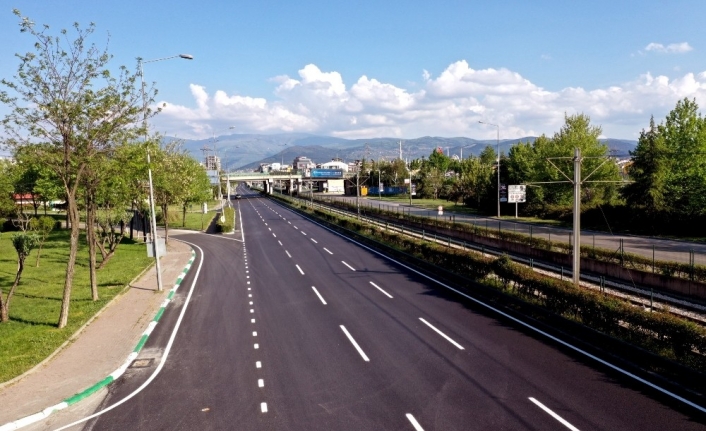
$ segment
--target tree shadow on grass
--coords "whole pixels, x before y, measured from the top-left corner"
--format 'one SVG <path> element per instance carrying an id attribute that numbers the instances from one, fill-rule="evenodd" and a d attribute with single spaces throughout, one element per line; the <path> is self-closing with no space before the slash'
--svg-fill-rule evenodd
<path id="1" fill-rule="evenodd" d="M 56 321 L 52 322 L 46 322 L 24 319 L 10 316 L 10 321 L 35 326 L 42 326 L 56 328 L 58 327 L 58 323 Z"/>

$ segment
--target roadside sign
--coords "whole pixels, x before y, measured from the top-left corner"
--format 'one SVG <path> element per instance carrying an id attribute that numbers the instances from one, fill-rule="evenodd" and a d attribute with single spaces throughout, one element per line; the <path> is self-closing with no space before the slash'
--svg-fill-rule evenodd
<path id="1" fill-rule="evenodd" d="M 443 206 L 438 206 L 438 215 L 443 215 Z"/>
<path id="2" fill-rule="evenodd" d="M 508 203 L 526 203 L 526 185 L 508 185 Z"/>

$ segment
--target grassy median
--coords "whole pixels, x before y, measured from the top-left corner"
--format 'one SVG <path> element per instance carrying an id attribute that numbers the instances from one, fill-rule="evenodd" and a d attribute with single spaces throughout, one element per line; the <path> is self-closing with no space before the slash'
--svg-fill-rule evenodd
<path id="1" fill-rule="evenodd" d="M 91 300 L 88 267 L 88 255 L 85 238 L 82 234 L 75 272 L 68 325 L 62 329 L 57 329 L 69 246 L 69 230 L 53 231 L 42 249 L 39 267 L 34 266 L 38 250 L 33 250 L 27 259 L 20 284 L 10 304 L 10 321 L 0 325 L 0 382 L 4 382 L 25 372 L 46 358 L 113 298 L 124 290 L 125 286 L 151 264 L 151 259 L 147 257 L 144 243 L 137 243 L 126 238 L 119 244 L 116 254 L 97 275 L 100 299 L 95 302 Z M 12 232 L 0 233 L 0 285 L 4 296 L 12 284 L 17 268 L 17 255 L 11 243 Z"/>

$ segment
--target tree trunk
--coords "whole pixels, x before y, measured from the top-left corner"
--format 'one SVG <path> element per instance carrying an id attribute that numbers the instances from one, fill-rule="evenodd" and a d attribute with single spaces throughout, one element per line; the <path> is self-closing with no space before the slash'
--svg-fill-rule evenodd
<path id="1" fill-rule="evenodd" d="M 36 262 L 35 266 L 38 267 L 39 265 L 40 257 L 43 245 L 46 239 L 47 238 L 43 237 L 39 245 L 39 247 L 37 253 Z"/>
<path id="2" fill-rule="evenodd" d="M 91 192 L 88 191 L 86 199 L 86 236 L 89 252 L 89 271 L 90 285 L 92 300 L 95 301 L 99 300 L 96 275 L 96 239 L 95 222 L 96 216 L 95 199 Z"/>
<path id="3" fill-rule="evenodd" d="M 9 319 L 9 305 L 12 297 L 16 289 L 19 284 L 24 267 L 24 262 L 27 255 L 23 255 L 18 257 L 18 267 L 15 279 L 13 284 L 8 293 L 6 300 L 2 303 L 2 295 L 0 291 L 0 322 L 7 322 Z"/>
<path id="4" fill-rule="evenodd" d="M 182 227 L 185 227 L 185 218 L 187 210 L 186 205 L 186 204 L 183 205 L 182 216 Z"/>
<path id="5" fill-rule="evenodd" d="M 165 236 L 165 246 L 168 242 L 168 205 L 162 205 L 163 218 L 164 222 L 165 232 L 164 238 Z M 157 236 L 157 232 L 154 232 L 153 236 L 156 241 Z"/>
<path id="6" fill-rule="evenodd" d="M 67 220 L 71 226 L 69 256 L 65 278 L 58 327 L 60 329 L 64 328 L 68 322 L 72 285 L 75 269 L 75 265 L 78 248 L 78 241 L 80 233 L 79 227 L 79 214 L 74 194 L 67 193 Z"/>

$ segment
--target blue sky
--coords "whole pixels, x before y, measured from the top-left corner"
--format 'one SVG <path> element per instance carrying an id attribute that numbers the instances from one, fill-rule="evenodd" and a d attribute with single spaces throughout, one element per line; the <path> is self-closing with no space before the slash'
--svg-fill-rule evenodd
<path id="1" fill-rule="evenodd" d="M 501 125 L 501 139 L 555 132 L 562 126 L 564 113 L 586 112 L 608 137 L 636 139 L 652 114 L 660 122 L 680 98 L 695 98 L 701 106 L 706 106 L 706 28 L 701 21 L 706 14 L 705 1 L 484 1 L 317 1 L 197 2 L 180 0 L 101 2 L 79 0 L 3 2 L 0 14 L 0 77 L 11 78 L 18 65 L 13 53 L 31 50 L 32 40 L 18 29 L 14 6 L 38 24 L 48 24 L 56 33 L 76 21 L 84 25 L 94 21 L 98 29 L 93 40 L 102 46 L 110 33 L 110 51 L 115 57 L 111 65 L 135 67 L 137 56 L 152 59 L 183 53 L 193 54 L 194 61 L 172 60 L 145 65 L 146 80 L 156 82 L 159 102 L 167 102 L 167 108 L 151 122 L 154 130 L 185 138 L 203 138 L 228 132 L 251 133 L 301 132 L 350 138 L 443 136 L 494 137 L 495 129 L 477 124 L 481 120 Z"/>

